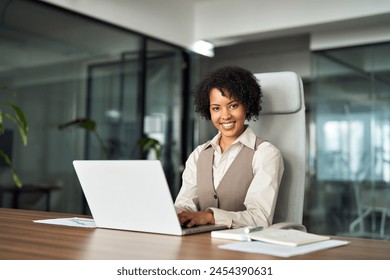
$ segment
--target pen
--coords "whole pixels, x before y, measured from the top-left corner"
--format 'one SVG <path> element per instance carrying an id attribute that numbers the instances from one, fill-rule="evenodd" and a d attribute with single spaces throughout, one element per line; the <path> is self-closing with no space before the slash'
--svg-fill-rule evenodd
<path id="1" fill-rule="evenodd" d="M 249 233 L 263 230 L 263 227 L 259 226 L 261 227 L 254 227 L 250 228 L 248 227 L 244 229 L 245 234 L 246 233 Z"/>

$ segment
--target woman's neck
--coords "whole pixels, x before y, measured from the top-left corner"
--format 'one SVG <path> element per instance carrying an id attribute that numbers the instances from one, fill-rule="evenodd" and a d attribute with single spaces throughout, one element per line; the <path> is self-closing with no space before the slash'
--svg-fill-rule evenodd
<path id="1" fill-rule="evenodd" d="M 221 151 L 222 153 L 227 150 L 230 146 L 235 140 L 236 139 L 232 139 L 221 137 L 219 143 L 219 147 L 220 145 Z"/>
<path id="2" fill-rule="evenodd" d="M 219 140 L 219 144 L 222 153 L 228 149 L 231 145 L 233 143 L 238 139 L 241 134 L 246 130 L 246 126 L 245 126 L 242 132 L 237 136 L 233 137 L 229 137 L 222 134 Z"/>

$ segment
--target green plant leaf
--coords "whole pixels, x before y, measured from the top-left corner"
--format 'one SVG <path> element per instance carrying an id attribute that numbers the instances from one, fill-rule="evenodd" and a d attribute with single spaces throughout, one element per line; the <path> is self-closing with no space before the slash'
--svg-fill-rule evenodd
<path id="1" fill-rule="evenodd" d="M 58 126 L 59 129 L 62 130 L 69 127 L 75 126 L 81 128 L 88 130 L 86 131 L 95 132 L 96 130 L 96 122 L 90 119 L 84 118 L 79 118 L 72 121 L 67 122 Z"/>
<path id="2" fill-rule="evenodd" d="M 7 119 L 14 123 L 14 124 L 17 128 L 19 132 L 19 133 L 24 145 L 27 145 L 27 140 L 28 126 L 20 122 L 17 117 L 15 117 L 5 112 L 4 117 Z"/>
<path id="3" fill-rule="evenodd" d="M 159 141 L 155 139 L 147 137 L 146 137 L 139 139 L 138 144 L 141 146 L 142 152 L 143 153 L 145 154 L 148 150 L 153 149 L 156 153 L 157 160 L 158 159 L 160 159 L 161 155 L 161 145 Z"/>
<path id="4" fill-rule="evenodd" d="M 0 111 L 0 114 L 1 132 L 5 131 L 3 125 L 4 119 L 7 119 L 14 123 L 18 130 L 23 143 L 26 147 L 27 143 L 27 136 L 29 128 L 28 123 L 25 116 L 23 112 L 16 104 L 8 102 L 4 103 L 0 103 L 6 107 L 12 109 L 13 114 L 2 111 Z"/>
<path id="5" fill-rule="evenodd" d="M 22 187 L 22 182 L 18 175 L 17 175 L 15 171 L 12 167 L 12 163 L 10 158 L 9 157 L 4 151 L 0 149 L 0 157 L 3 158 L 4 162 L 9 166 L 10 166 L 11 170 L 10 168 L 11 175 L 16 186 L 20 188 Z"/>
<path id="6" fill-rule="evenodd" d="M 3 134 L 5 130 L 4 121 L 8 120 L 16 126 L 19 132 L 21 138 L 24 145 L 27 145 L 27 136 L 29 128 L 27 120 L 23 112 L 20 107 L 15 104 L 11 102 L 0 102 L 0 134 Z M 10 171 L 14 182 L 18 187 L 22 187 L 22 183 L 19 177 L 15 171 L 12 167 L 12 163 L 10 157 L 2 150 L 0 150 L 0 156 L 6 164 L 10 166 Z M 5 86 L 0 86 L 0 91 L 9 89 Z"/>
<path id="7" fill-rule="evenodd" d="M 11 172 L 13 180 L 17 187 L 21 188 L 23 186 L 22 182 L 16 173 L 12 168 L 11 171 Z"/>
<path id="8" fill-rule="evenodd" d="M 11 107 L 14 111 L 16 115 L 17 119 L 19 122 L 19 123 L 25 132 L 27 133 L 29 128 L 28 123 L 25 116 L 24 112 L 22 111 L 20 107 L 13 103 L 7 103 L 7 105 Z"/>
<path id="9" fill-rule="evenodd" d="M 0 157 L 2 157 L 4 161 L 7 165 L 11 166 L 11 161 L 9 157 L 4 151 L 0 149 Z"/>
<path id="10" fill-rule="evenodd" d="M 108 148 L 106 146 L 101 136 L 98 134 L 97 129 L 97 125 L 95 121 L 87 118 L 77 118 L 77 119 L 65 123 L 58 126 L 58 129 L 62 130 L 67 128 L 70 127 L 75 127 L 84 129 L 89 132 L 92 132 L 95 136 L 99 142 L 100 144 L 105 157 L 108 158 L 109 154 Z"/>

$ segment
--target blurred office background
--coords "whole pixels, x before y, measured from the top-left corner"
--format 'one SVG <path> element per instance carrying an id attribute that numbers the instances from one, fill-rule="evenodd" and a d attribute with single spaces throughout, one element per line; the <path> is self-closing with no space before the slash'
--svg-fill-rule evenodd
<path id="1" fill-rule="evenodd" d="M 307 165 L 304 222 L 310 232 L 386 239 L 390 237 L 390 2 L 377 0 L 369 2 L 348 0 L 327 2 L 303 0 L 275 2 L 258 0 L 146 0 L 82 1 L 60 0 L 0 0 L 0 87 L 7 87 L 0 94 L 0 101 L 13 101 L 25 111 L 30 127 L 28 144 L 25 148 L 11 126 L 0 139 L 1 147 L 10 153 L 16 170 L 25 185 L 51 186 L 49 209 L 56 212 L 81 213 L 88 211 L 71 162 L 76 159 L 128 159 L 155 158 L 153 151 L 143 155 L 139 140 L 146 137 L 157 139 L 162 146 L 161 158 L 173 198 L 180 190 L 181 174 L 186 158 L 195 146 L 214 136 L 215 132 L 211 125 L 194 114 L 192 103 L 192 89 L 205 74 L 224 65 L 239 65 L 254 72 L 295 71 L 304 81 L 307 122 Z M 47 210 L 46 196 L 39 193 L 21 193 L 17 208 Z M 60 131 L 59 124 L 88 119 L 96 121 L 96 134 L 72 125 Z M 13 184 L 8 167 L 0 163 L 0 184 L 3 188 Z M 14 207 L 14 193 L 3 191 L 0 198 L 2 207 Z M 194 43 L 202 39 L 214 46 L 201 55 Z"/>

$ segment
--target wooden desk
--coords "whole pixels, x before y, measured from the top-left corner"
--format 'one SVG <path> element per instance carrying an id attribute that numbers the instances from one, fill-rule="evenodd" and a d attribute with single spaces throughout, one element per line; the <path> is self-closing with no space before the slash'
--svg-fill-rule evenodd
<path id="1" fill-rule="evenodd" d="M 240 259 L 259 260 L 266 259 L 270 260 L 278 258 L 260 254 L 244 253 L 227 250 L 219 249 L 218 245 L 233 242 L 225 240 L 212 239 L 209 233 L 205 233 L 182 237 L 114 230 L 81 228 L 34 223 L 33 220 L 66 217 L 81 216 L 77 215 L 34 211 L 0 208 L 0 259 L 23 260 L 38 259 L 87 259 L 91 260 L 104 259 L 128 260 L 132 259 L 143 260 L 152 259 L 157 260 L 169 259 L 174 260 L 178 259 L 197 260 L 231 260 Z M 327 260 L 334 259 L 390 259 L 390 241 L 353 238 L 336 237 L 340 239 L 352 241 L 350 245 L 324 250 L 288 259 L 302 259 L 306 260 L 323 259 Z"/>

